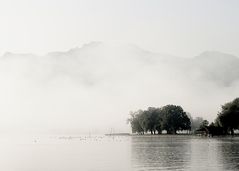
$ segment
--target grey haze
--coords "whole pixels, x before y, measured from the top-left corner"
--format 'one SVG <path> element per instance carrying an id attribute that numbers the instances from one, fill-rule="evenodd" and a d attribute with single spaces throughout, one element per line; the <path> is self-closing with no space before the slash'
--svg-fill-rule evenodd
<path id="1" fill-rule="evenodd" d="M 237 96 L 239 91 L 239 58 L 233 55 L 212 51 L 203 52 L 197 56 L 189 58 L 178 57 L 169 55 L 154 53 L 133 45 L 123 44 L 111 44 L 99 42 L 92 42 L 79 48 L 74 48 L 64 52 L 52 52 L 42 56 L 38 56 L 33 54 L 21 54 L 5 53 L 0 59 L 0 76 L 1 82 L 0 89 L 1 93 L 0 100 L 1 105 L 0 110 L 1 115 L 0 122 L 0 129 L 2 132 L 53 133 L 103 133 L 114 129 L 114 131 L 130 131 L 129 126 L 125 124 L 130 110 L 144 109 L 150 106 L 155 106 L 157 107 L 168 104 L 176 104 L 180 105 L 194 116 L 202 116 L 211 121 L 216 117 L 221 105 Z"/>

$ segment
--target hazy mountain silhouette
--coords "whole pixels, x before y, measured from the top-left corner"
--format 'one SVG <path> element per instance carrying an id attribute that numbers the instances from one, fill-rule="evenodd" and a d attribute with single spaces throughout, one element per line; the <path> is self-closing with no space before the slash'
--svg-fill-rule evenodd
<path id="1" fill-rule="evenodd" d="M 74 48 L 64 52 L 52 52 L 42 56 L 31 54 L 20 54 L 6 53 L 0 59 L 0 78 L 2 82 L 0 86 L 0 103 L 4 104 L 0 109 L 0 113 L 9 113 L 5 116 L 5 120 L 0 121 L 0 125 L 11 125 L 19 129 L 23 127 L 54 129 L 74 129 L 89 130 L 89 127 L 94 128 L 108 128 L 116 125 L 120 128 L 126 128 L 125 120 L 128 116 L 128 111 L 151 106 L 157 106 L 169 104 L 177 104 L 181 105 L 194 116 L 202 116 L 208 119 L 214 119 L 220 106 L 225 103 L 225 101 L 233 99 L 239 91 L 239 59 L 233 55 L 217 52 L 206 51 L 195 57 L 187 58 L 155 53 L 148 51 L 133 45 L 117 44 L 110 44 L 99 42 L 93 42 L 78 48 Z M 12 123 L 12 117 L 19 123 Z"/>
<path id="2" fill-rule="evenodd" d="M 52 52 L 40 57 L 32 54 L 19 54 L 7 53 L 2 56 L 2 60 L 10 60 L 14 63 L 14 60 L 23 60 L 18 65 L 18 66 L 22 65 L 29 69 L 28 71 L 31 73 L 43 72 L 43 75 L 51 78 L 65 76 L 82 81 L 86 83 L 93 84 L 103 80 L 112 79 L 119 79 L 123 76 L 127 77 L 133 74 L 137 75 L 137 71 L 153 68 L 159 68 L 163 72 L 177 73 L 178 77 L 178 72 L 182 74 L 183 78 L 185 74 L 194 80 L 203 81 L 209 81 L 222 86 L 229 86 L 239 80 L 239 58 L 229 54 L 211 51 L 206 51 L 195 57 L 189 58 L 183 58 L 153 53 L 132 45 L 111 45 L 99 42 L 93 42 L 83 46 L 80 48 L 74 48 L 64 52 Z M 160 79 L 157 72 L 151 73 L 158 79 Z M 30 65 L 34 65 L 36 67 L 31 67 Z"/>

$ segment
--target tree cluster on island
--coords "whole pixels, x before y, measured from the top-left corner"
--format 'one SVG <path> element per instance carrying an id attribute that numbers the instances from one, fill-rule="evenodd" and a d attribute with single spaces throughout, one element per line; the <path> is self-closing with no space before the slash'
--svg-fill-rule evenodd
<path id="1" fill-rule="evenodd" d="M 178 130 L 190 130 L 191 126 L 191 123 L 189 118 L 186 113 L 182 108 L 181 106 L 171 105 L 167 105 L 160 108 L 149 107 L 147 110 L 139 110 L 135 112 L 131 112 L 130 115 L 131 116 L 128 120 L 128 121 L 131 125 L 132 131 L 134 133 L 143 134 L 149 132 L 152 134 L 157 134 L 155 133 L 161 134 L 163 130 L 166 130 L 168 134 L 176 134 Z"/>
<path id="2" fill-rule="evenodd" d="M 177 134 L 177 132 L 182 131 L 189 133 L 194 133 L 203 132 L 204 134 L 213 136 L 216 135 L 227 135 L 229 134 L 234 135 L 234 130 L 239 129 L 239 98 L 237 98 L 232 101 L 222 105 L 221 110 L 218 114 L 214 122 L 210 123 L 206 120 L 201 117 L 196 117 L 198 118 L 193 119 L 190 114 L 185 112 L 181 106 L 173 105 L 168 105 L 158 108 L 150 107 L 146 110 L 138 110 L 134 112 L 130 112 L 130 118 L 127 120 L 130 124 L 132 129 L 132 133 L 143 134 L 150 132 L 152 134 L 161 134 L 163 130 L 168 134 Z"/>

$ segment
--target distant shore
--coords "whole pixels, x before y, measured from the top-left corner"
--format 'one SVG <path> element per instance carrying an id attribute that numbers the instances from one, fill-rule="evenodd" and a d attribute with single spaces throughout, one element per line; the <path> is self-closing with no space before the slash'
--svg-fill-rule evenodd
<path id="1" fill-rule="evenodd" d="M 239 137 L 239 134 L 234 134 L 233 136 L 231 135 L 220 135 L 210 136 L 206 135 L 190 134 L 145 134 L 139 135 L 141 134 L 124 133 L 114 133 L 110 134 L 103 134 L 106 136 L 126 136 L 141 137 L 154 137 L 167 136 L 172 137 L 185 136 L 200 137 L 211 137 L 209 138 L 218 137 Z"/>
<path id="2" fill-rule="evenodd" d="M 129 133 L 108 133 L 110 134 L 105 134 L 105 136 L 131 136 L 131 134 Z"/>

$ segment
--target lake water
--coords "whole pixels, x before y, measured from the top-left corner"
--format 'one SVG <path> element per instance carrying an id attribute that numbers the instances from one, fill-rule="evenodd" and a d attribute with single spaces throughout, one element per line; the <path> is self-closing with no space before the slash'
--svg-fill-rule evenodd
<path id="1" fill-rule="evenodd" d="M 210 138 L 191 136 L 165 136 L 128 136 L 122 137 L 90 136 L 52 136 L 8 138 L 0 138 L 0 170 L 5 171 L 91 171 L 121 171 L 166 170 L 213 170 L 217 171 L 224 170 L 239 170 L 239 137 L 229 138 Z"/>

